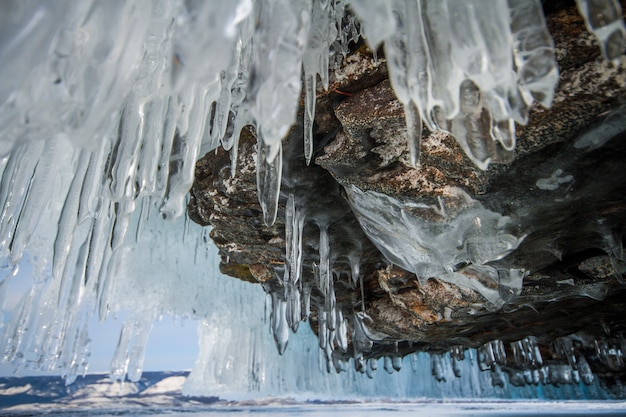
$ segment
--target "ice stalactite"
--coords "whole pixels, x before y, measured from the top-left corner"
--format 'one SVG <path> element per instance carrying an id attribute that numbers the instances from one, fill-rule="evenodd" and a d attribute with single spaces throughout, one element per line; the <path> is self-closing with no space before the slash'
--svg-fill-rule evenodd
<path id="1" fill-rule="evenodd" d="M 296 207 L 295 197 L 293 193 L 289 193 L 286 209 L 285 217 L 286 239 L 286 254 L 285 277 L 282 282 L 290 282 L 295 285 L 300 282 L 302 271 L 302 235 L 305 219 L 305 217 L 300 209 Z"/>
<path id="2" fill-rule="evenodd" d="M 597 1 L 581 0 L 577 0 L 578 9 L 584 18 L 588 30 L 596 36 L 600 44 L 604 57 L 615 64 L 619 64 L 619 57 L 624 53 L 624 49 L 626 45 L 626 28 L 624 24 L 622 12 L 620 4 L 618 0 L 603 0 Z"/>
<path id="3" fill-rule="evenodd" d="M 321 77 L 322 85 L 327 90 L 329 85 L 329 65 L 330 45 L 336 40 L 338 31 L 337 27 L 341 22 L 344 12 L 342 7 L 333 8 L 330 2 L 312 1 L 312 21 L 302 65 L 303 70 L 305 99 L 304 120 L 304 153 L 308 165 L 310 163 L 313 153 L 313 126 L 315 115 L 315 107 L 317 92 L 317 75 Z"/>
<path id="4" fill-rule="evenodd" d="M 151 313 L 132 318 L 124 324 L 120 336 L 111 364 L 111 378 L 122 382 L 127 378 L 132 381 L 138 381 L 141 376 L 148 336 L 155 320 Z"/>
<path id="5" fill-rule="evenodd" d="M 551 38 L 546 30 L 540 2 L 496 1 L 486 9 L 478 2 L 435 2 L 406 0 L 386 3 L 377 14 L 368 14 L 366 2 L 354 2 L 355 10 L 362 15 L 363 33 L 372 47 L 383 41 L 392 85 L 397 96 L 405 108 L 409 146 L 413 164 L 417 163 L 422 122 L 432 131 L 438 129 L 450 130 L 459 144 L 479 167 L 486 170 L 490 162 L 507 162 L 506 154 L 515 147 L 514 121 L 523 124 L 527 123 L 527 115 L 534 98 L 548 108 L 558 80 L 558 75 Z M 468 100 L 474 95 L 471 119 L 466 120 L 472 127 L 464 127 L 463 119 L 469 117 Z M 468 86 L 476 91 L 468 94 Z"/>
<path id="6" fill-rule="evenodd" d="M 266 225 L 271 225 L 275 222 L 278 210 L 278 202 L 280 194 L 280 190 L 282 174 L 282 145 L 278 142 L 278 155 L 269 161 L 269 154 L 273 151 L 260 142 L 259 146 L 260 150 L 257 154 L 257 166 L 256 170 L 257 178 L 257 191 L 260 204 L 264 214 L 264 221 Z"/>

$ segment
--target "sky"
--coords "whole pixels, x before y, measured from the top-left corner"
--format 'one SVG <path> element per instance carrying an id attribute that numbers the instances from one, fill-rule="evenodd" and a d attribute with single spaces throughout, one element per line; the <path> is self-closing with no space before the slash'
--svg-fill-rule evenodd
<path id="1" fill-rule="evenodd" d="M 197 335 L 197 321 L 189 319 L 179 320 L 164 316 L 160 321 L 155 322 L 149 338 L 145 354 L 144 371 L 171 371 L 188 370 L 193 367 L 198 352 Z M 111 360 L 113 356 L 123 322 L 125 317 L 121 316 L 117 318 L 110 318 L 101 323 L 94 316 L 89 324 L 90 349 L 91 355 L 88 373 L 109 373 Z M 10 318 L 10 313 L 16 306 L 23 293 L 29 289 L 32 281 L 29 269 L 26 265 L 9 283 L 4 299 L 3 308 L 5 313 L 3 322 Z M 0 362 L 0 377 L 13 376 L 42 375 L 41 373 L 28 370 L 22 370 L 15 374 L 13 367 L 6 363 Z"/>
<path id="2" fill-rule="evenodd" d="M 177 322 L 167 316 L 160 321 L 156 322 L 151 332 L 146 351 L 144 366 L 144 371 L 169 371 L 190 370 L 193 366 L 198 352 L 197 337 L 197 322 L 192 320 L 185 320 Z M 98 319 L 93 319 L 90 325 L 89 333 L 91 341 L 90 346 L 91 357 L 88 373 L 109 373 L 111 360 L 113 356 L 121 327 L 122 320 L 111 319 L 99 324 Z M 5 363 L 0 363 L 0 377 L 15 376 L 42 375 L 42 373 L 28 370 L 23 370 L 15 374 L 13 367 Z"/>

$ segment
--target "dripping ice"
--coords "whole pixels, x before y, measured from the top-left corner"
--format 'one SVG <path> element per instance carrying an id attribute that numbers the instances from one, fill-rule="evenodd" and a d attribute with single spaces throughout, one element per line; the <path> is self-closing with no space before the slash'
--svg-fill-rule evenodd
<path id="1" fill-rule="evenodd" d="M 217 385 L 247 378 L 247 369 L 253 369 L 252 383 L 244 389 L 268 390 L 270 365 L 262 360 L 264 335 L 252 332 L 246 367 L 235 367 L 241 375 L 211 368 L 210 354 L 225 355 L 225 345 L 215 335 L 237 319 L 210 309 L 211 289 L 200 279 L 184 279 L 183 264 L 191 266 L 196 277 L 207 273 L 207 233 L 188 226 L 184 213 L 186 195 L 192 183 L 195 163 L 201 154 L 220 146 L 232 151 L 234 176 L 238 137 L 244 126 L 252 126 L 258 140 L 257 173 L 258 195 L 267 225 L 275 221 L 282 180 L 282 139 L 294 123 L 301 94 L 304 90 L 304 154 L 308 164 L 312 159 L 312 132 L 319 75 L 321 88 L 328 88 L 330 71 L 348 54 L 348 44 L 363 36 L 373 51 L 382 44 L 393 88 L 406 113 L 408 146 L 413 164 L 419 166 L 421 128 L 449 130 L 475 164 L 485 170 L 490 163 L 508 161 L 515 146 L 515 123 L 525 124 L 534 101 L 549 108 L 559 74 L 539 0 L 498 0 L 483 8 L 478 1 L 326 1 L 286 0 L 183 3 L 179 1 L 71 2 L 15 1 L 6 4 L 0 14 L 0 131 L 1 181 L 0 248 L 3 268 L 2 289 L 10 285 L 21 262 L 28 257 L 33 266 L 33 286 L 2 328 L 1 359 L 16 366 L 62 372 L 69 381 L 87 370 L 89 346 L 86 322 L 93 314 L 104 320 L 123 309 L 133 312 L 123 329 L 112 367 L 113 379 L 138 379 L 151 322 L 162 314 L 200 318 L 203 352 L 190 379 L 198 385 L 209 380 Z M 468 201 L 468 212 L 496 224 L 491 233 L 475 231 L 482 239 L 466 242 L 463 253 L 445 253 L 445 263 L 415 262 L 422 254 L 406 254 L 389 247 L 389 238 L 369 235 L 390 259 L 420 275 L 422 268 L 442 269 L 453 282 L 473 286 L 445 268 L 466 255 L 479 265 L 515 249 L 522 238 L 507 230 L 507 220 Z M 309 312 L 298 310 L 307 292 L 299 287 L 302 225 L 306 215 L 291 198 L 287 215 L 287 265 L 283 273 L 286 295 L 272 294 L 271 324 L 280 352 L 284 354 L 289 334 Z M 616 63 L 624 48 L 625 30 L 618 1 L 577 1 L 580 12 L 606 58 Z M 327 360 L 334 345 L 343 350 L 346 344 L 345 318 L 333 305 L 332 248 L 327 240 L 327 225 L 320 223 L 319 279 L 329 304 L 320 312 L 326 324 L 319 342 Z M 348 189 L 355 210 L 363 210 L 363 227 L 371 232 L 382 224 L 385 210 L 396 210 L 407 226 L 422 228 L 421 235 L 433 234 L 403 213 L 402 203 Z M 456 374 L 463 355 L 457 352 L 425 359 L 418 354 L 410 361 L 430 360 L 435 379 L 445 379 L 449 368 Z M 352 339 L 365 352 L 377 336 L 368 331 L 366 314 L 357 312 Z M 473 353 L 498 382 L 498 345 Z M 515 348 L 520 360 L 539 365 L 530 340 Z M 570 369 L 591 384 L 584 365 L 573 358 L 562 375 L 567 381 Z M 372 376 L 378 365 L 355 355 L 356 369 Z M 484 285 L 478 289 L 495 306 L 503 301 L 502 293 Z M 164 259 L 194 254 L 162 269 L 158 251 L 147 250 L 156 241 Z M 358 256 L 351 254 L 351 280 L 359 282 Z M 509 287 L 518 290 L 524 274 L 511 271 Z M 401 358 L 385 358 L 385 371 L 399 370 Z M 536 369 L 525 379 L 547 378 Z M 598 346 L 598 353 L 608 356 L 609 347 Z M 310 388 L 305 381 L 293 381 L 294 386 Z M 149 277 L 164 276 L 156 285 Z M 467 224 L 461 212 L 458 225 Z"/>

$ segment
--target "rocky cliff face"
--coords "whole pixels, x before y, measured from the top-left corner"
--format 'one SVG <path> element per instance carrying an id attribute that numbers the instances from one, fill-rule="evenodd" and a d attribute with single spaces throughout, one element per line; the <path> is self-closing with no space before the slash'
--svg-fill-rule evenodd
<path id="1" fill-rule="evenodd" d="M 330 90 L 317 92 L 314 163 L 307 167 L 302 154 L 302 117 L 284 140 L 283 179 L 278 221 L 266 227 L 256 196 L 256 142 L 251 128 L 240 137 L 236 175 L 231 177 L 231 155 L 221 149 L 204 156 L 198 163 L 188 211 L 194 222 L 212 227 L 211 236 L 221 252 L 223 273 L 262 285 L 272 295 L 274 314 L 272 323 L 279 348 L 284 350 L 286 326 L 294 330 L 305 319 L 317 333 L 331 365 L 340 370 L 349 357 L 364 371 L 368 358 L 397 357 L 418 350 L 432 351 L 435 357 L 449 351 L 453 363 L 468 347 L 479 348 L 479 364 L 493 373 L 496 384 L 503 369 L 512 383 L 563 383 L 582 378 L 584 382 L 598 374 L 620 395 L 624 367 L 626 311 L 623 276 L 626 271 L 622 242 L 626 229 L 626 141 L 626 58 L 622 56 L 619 68 L 604 60 L 574 7 L 561 7 L 546 12 L 561 74 L 552 108 L 533 108 L 528 125 L 519 127 L 515 153 L 495 144 L 485 151 L 497 162 L 484 171 L 476 167 L 448 133 L 423 131 L 420 165 L 410 166 L 403 107 L 396 99 L 388 81 L 384 57 L 375 58 L 363 49 L 356 50 L 332 76 Z"/>

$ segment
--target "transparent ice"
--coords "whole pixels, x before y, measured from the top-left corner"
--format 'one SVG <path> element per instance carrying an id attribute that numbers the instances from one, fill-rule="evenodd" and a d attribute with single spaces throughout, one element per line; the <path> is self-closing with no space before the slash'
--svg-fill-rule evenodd
<path id="1" fill-rule="evenodd" d="M 430 278 L 437 278 L 467 288 L 472 288 L 480 293 L 497 308 L 503 301 L 498 289 L 502 285 L 518 293 L 521 289 L 522 280 L 513 278 L 520 275 L 518 271 L 500 271 L 486 264 L 501 259 L 516 249 L 525 236 L 516 236 L 510 231 L 512 219 L 486 209 L 459 188 L 448 188 L 436 205 L 398 200 L 386 195 L 371 191 L 364 192 L 354 186 L 346 188 L 350 203 L 364 231 L 392 263 L 415 273 L 423 284 Z"/>

